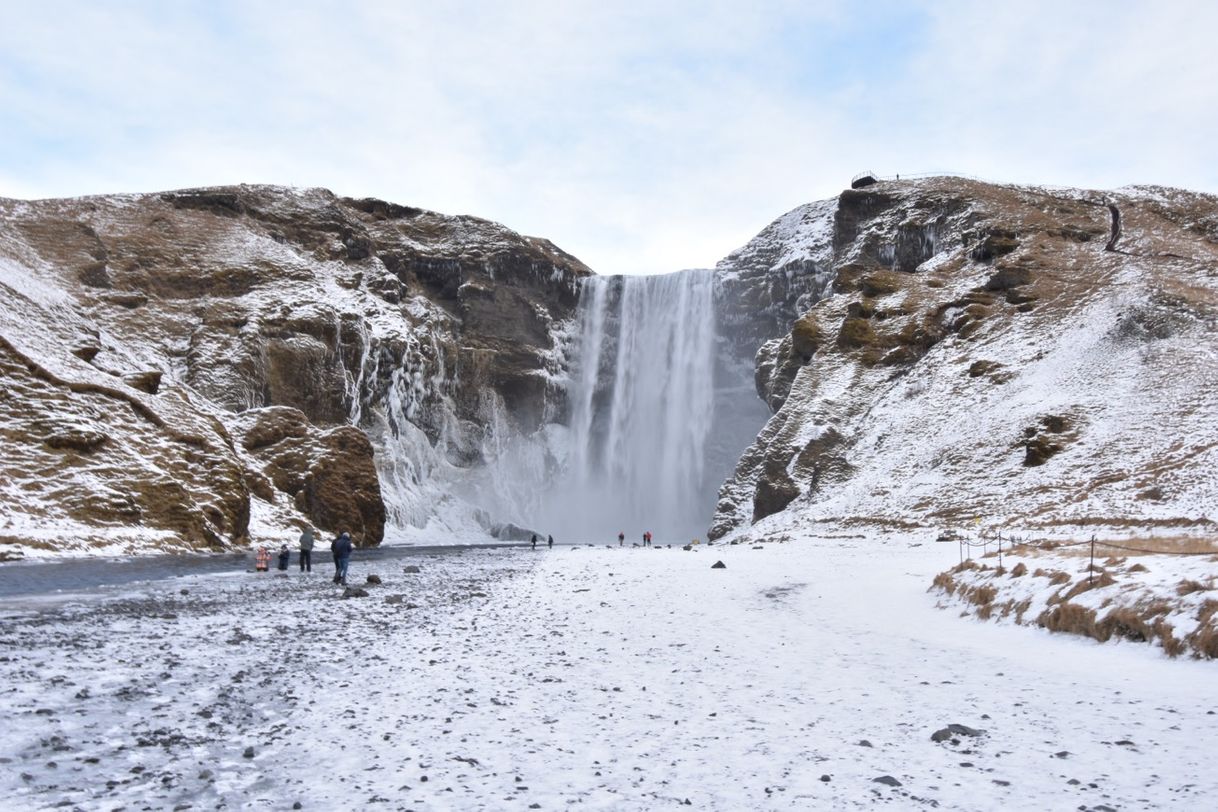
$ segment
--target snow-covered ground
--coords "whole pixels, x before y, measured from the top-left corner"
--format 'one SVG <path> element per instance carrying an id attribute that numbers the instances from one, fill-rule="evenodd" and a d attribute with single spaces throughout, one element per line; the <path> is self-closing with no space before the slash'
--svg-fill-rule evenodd
<path id="1" fill-rule="evenodd" d="M 1133 644 L 1105 645 L 1035 629 L 979 623 L 936 608 L 930 578 L 953 563 L 957 546 L 893 536 L 885 540 L 850 538 L 699 548 L 574 548 L 498 550 L 419 558 L 420 573 L 404 574 L 401 562 L 376 564 L 384 583 L 360 599 L 339 600 L 323 565 L 315 574 L 200 576 L 79 598 L 0 603 L 0 808 L 157 808 L 347 809 L 665 809 L 844 809 L 889 802 L 897 808 L 1076 809 L 1209 808 L 1218 789 L 1218 681 L 1213 663 L 1167 659 L 1159 649 Z M 985 732 L 934 743 L 931 734 L 954 723 Z M 352 584 L 374 570 L 355 559 Z"/>

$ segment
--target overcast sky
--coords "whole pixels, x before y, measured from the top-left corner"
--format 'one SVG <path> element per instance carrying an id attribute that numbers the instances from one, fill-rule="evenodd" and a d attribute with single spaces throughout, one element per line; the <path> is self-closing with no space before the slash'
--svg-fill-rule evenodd
<path id="1" fill-rule="evenodd" d="M 29 198 L 246 182 L 327 187 L 343 195 L 378 197 L 440 211 L 486 216 L 525 233 L 548 237 L 602 273 L 649 273 L 712 265 L 787 209 L 835 194 L 862 168 L 886 174 L 949 170 L 994 180 L 1108 188 L 1131 183 L 1163 183 L 1218 193 L 1218 58 L 1215 54 L 1218 2 L 835 2 L 831 0 L 651 2 L 411 2 L 402 0 L 333 2 L 0 2 L 0 196 Z"/>

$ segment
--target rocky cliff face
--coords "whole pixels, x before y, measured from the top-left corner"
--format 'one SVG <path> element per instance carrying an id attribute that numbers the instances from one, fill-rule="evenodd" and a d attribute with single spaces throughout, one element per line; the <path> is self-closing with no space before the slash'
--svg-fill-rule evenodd
<path id="1" fill-rule="evenodd" d="M 827 296 L 804 312 L 784 337 L 767 342 L 757 356 L 756 390 L 775 413 L 721 490 L 711 537 L 783 516 L 841 525 L 917 527 L 981 523 L 1002 528 L 1183 528 L 1212 525 L 1218 489 L 1218 291 L 1218 198 L 1163 188 L 1129 188 L 1113 193 L 994 186 L 960 179 L 938 178 L 911 182 L 887 182 L 793 211 L 737 255 L 772 256 L 794 251 L 833 280 Z M 1125 232 L 1115 252 L 1103 250 L 1109 234 L 1109 201 L 1119 206 Z"/>
<path id="2" fill-rule="evenodd" d="M 579 280 L 590 271 L 553 245 L 473 217 L 451 217 L 381 201 L 341 199 L 326 191 L 243 186 L 154 194 L 27 202 L 0 199 L 0 388 L 0 425 L 5 461 L 0 469 L 0 544 L 12 549 L 134 549 L 152 539 L 162 547 L 215 548 L 276 536 L 309 522 L 329 532 L 348 528 L 362 545 L 380 542 L 387 522 L 425 524 L 439 500 L 462 501 L 445 483 L 485 464 L 499 442 L 535 431 L 563 405 L 561 388 L 552 384 L 563 362 L 553 341 L 577 303 Z M 447 512 L 472 528 L 494 530 L 495 517 L 473 500 Z"/>

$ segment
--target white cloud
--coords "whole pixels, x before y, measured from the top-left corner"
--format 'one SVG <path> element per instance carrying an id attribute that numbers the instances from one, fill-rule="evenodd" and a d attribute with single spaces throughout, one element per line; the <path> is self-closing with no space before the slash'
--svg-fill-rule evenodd
<path id="1" fill-rule="evenodd" d="M 60 195 L 241 182 L 323 185 L 343 194 L 372 195 L 449 212 L 478 214 L 556 241 L 602 272 L 652 272 L 711 264 L 791 206 L 837 192 L 855 171 L 872 165 L 881 172 L 951 169 L 1000 180 L 1099 185 L 1155 181 L 1218 189 L 1207 136 L 1216 130 L 1218 71 L 1204 41 L 1218 20 L 1205 5 L 1097 3 L 933 4 L 922 15 L 904 4 L 871 8 L 862 20 L 848 3 L 764 3 L 756 6 L 704 1 L 662 5 L 524 2 L 511 4 L 287 3 L 188 5 L 47 4 L 9 11 L 0 46 L 0 195 Z"/>

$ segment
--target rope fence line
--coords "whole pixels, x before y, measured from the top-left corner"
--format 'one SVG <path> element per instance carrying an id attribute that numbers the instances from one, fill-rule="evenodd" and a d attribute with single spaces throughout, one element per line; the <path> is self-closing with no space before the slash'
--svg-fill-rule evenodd
<path id="1" fill-rule="evenodd" d="M 1005 540 L 1008 545 L 1008 552 L 1021 547 L 1046 552 L 1051 552 L 1058 549 L 1090 546 L 1090 560 L 1088 568 L 1088 582 L 1091 583 L 1095 569 L 1095 555 L 1097 547 L 1151 555 L 1202 556 L 1218 556 L 1218 550 L 1204 551 L 1155 550 L 1102 541 L 1093 536 L 1089 540 L 1077 542 L 1060 542 L 1048 541 L 1034 542 L 1020 541 L 1014 536 L 1004 539 L 1000 532 L 996 537 L 988 538 L 983 536 L 977 539 L 961 538 L 941 538 L 940 541 L 957 540 L 959 547 L 960 564 L 964 564 L 966 557 L 965 551 L 980 548 L 984 556 L 991 545 L 997 544 L 998 566 L 1002 568 L 1003 544 Z M 966 559 L 971 560 L 972 556 L 970 551 Z"/>

